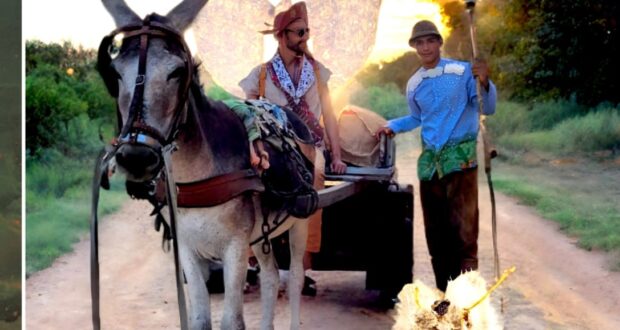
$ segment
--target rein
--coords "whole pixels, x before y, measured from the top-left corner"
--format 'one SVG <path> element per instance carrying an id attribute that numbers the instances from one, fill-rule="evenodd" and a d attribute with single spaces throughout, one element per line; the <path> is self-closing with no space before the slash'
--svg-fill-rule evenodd
<path id="1" fill-rule="evenodd" d="M 97 330 L 101 329 L 100 312 L 100 278 L 98 244 L 98 206 L 100 189 L 102 186 L 102 178 L 107 175 L 107 170 L 110 161 L 113 157 L 118 147 L 108 150 L 102 150 L 97 158 L 97 162 L 95 166 L 95 173 L 92 190 L 92 202 L 90 227 L 91 243 L 91 256 L 90 260 L 91 272 L 91 285 L 92 317 L 93 329 Z M 171 155 L 176 149 L 175 144 L 170 144 L 163 147 L 162 152 L 164 163 L 166 190 L 166 197 L 168 205 L 170 224 L 170 238 L 172 239 L 173 245 L 175 268 L 175 272 L 181 329 L 188 329 L 187 320 L 187 310 L 183 284 L 183 275 L 179 264 L 178 251 L 178 237 L 176 229 L 177 209 L 176 202 L 177 198 L 176 194 L 177 192 L 173 177 Z"/>
<path id="2" fill-rule="evenodd" d="M 99 59 L 106 58 L 101 52 L 110 50 L 114 37 L 122 33 L 123 40 L 139 36 L 140 41 L 138 71 L 127 121 L 120 131 L 119 137 L 114 141 L 111 150 L 105 150 L 100 153 L 95 169 L 95 175 L 93 183 L 91 218 L 91 281 L 92 315 L 93 328 L 97 330 L 101 328 L 100 319 L 100 285 L 98 251 L 98 217 L 97 213 L 100 189 L 110 161 L 120 146 L 126 144 L 143 144 L 153 149 L 163 158 L 165 175 L 166 191 L 166 197 L 168 205 L 171 231 L 170 235 L 173 240 L 174 259 L 180 322 L 182 329 L 188 329 L 187 318 L 187 311 L 183 283 L 183 277 L 178 258 L 178 236 L 176 230 L 177 208 L 177 190 L 173 178 L 171 154 L 176 150 L 176 146 L 173 142 L 177 135 L 180 127 L 185 120 L 187 108 L 186 102 L 193 73 L 193 63 L 189 49 L 182 37 L 178 32 L 161 23 L 152 21 L 149 14 L 140 25 L 122 27 L 114 31 L 102 41 L 99 51 Z M 178 102 L 170 130 L 166 136 L 144 122 L 143 108 L 146 67 L 149 39 L 154 37 L 174 40 L 181 45 L 185 56 L 186 78 L 178 92 Z M 119 120 L 121 117 L 120 112 L 117 108 Z M 110 76 L 103 73 L 104 79 Z"/>
<path id="3" fill-rule="evenodd" d="M 147 16 L 141 25 L 133 25 L 119 28 L 103 39 L 99 48 L 98 61 L 98 68 L 110 92 L 114 97 L 118 97 L 118 86 L 112 85 L 113 72 L 106 66 L 111 64 L 111 51 L 118 36 L 123 40 L 139 37 L 139 57 L 138 68 L 133 95 L 125 124 L 117 104 L 117 112 L 120 134 L 99 155 L 96 162 L 92 189 L 91 228 L 91 287 L 93 328 L 97 330 L 101 329 L 100 312 L 100 278 L 98 244 L 98 207 L 100 187 L 108 188 L 107 169 L 120 147 L 124 145 L 139 145 L 148 147 L 164 162 L 156 178 L 165 182 L 165 200 L 159 200 L 156 193 L 149 188 L 158 186 L 156 181 L 147 182 L 147 188 L 141 191 L 151 203 L 155 202 L 156 228 L 162 224 L 167 225 L 160 212 L 164 205 L 168 205 L 170 230 L 164 230 L 164 239 L 172 239 L 175 265 L 175 272 L 181 329 L 188 329 L 188 317 L 184 289 L 183 275 L 178 256 L 177 207 L 207 207 L 221 204 L 248 191 L 264 191 L 265 187 L 256 173 L 251 169 L 242 170 L 191 183 L 175 183 L 172 168 L 172 155 L 177 149 L 174 141 L 186 121 L 189 106 L 187 102 L 194 69 L 191 53 L 181 35 L 176 31 L 159 22 L 151 20 L 152 16 Z M 178 102 L 167 134 L 161 132 L 146 123 L 144 111 L 144 98 L 148 48 L 151 37 L 174 41 L 181 45 L 186 71 L 185 81 L 181 83 L 178 92 Z M 268 234 L 274 230 L 267 225 L 268 208 L 263 205 L 263 252 L 268 246 Z M 296 207 L 303 212 L 315 211 L 318 199 L 315 192 L 310 198 L 310 207 Z M 294 147 L 283 145 L 290 158 L 295 159 L 298 165 L 303 163 L 299 155 L 293 155 Z M 274 225 L 279 226 L 283 220 L 280 216 L 286 211 L 283 205 L 277 213 Z M 305 173 L 304 177 L 311 177 L 311 173 Z M 143 183 L 135 183 L 139 186 Z"/>

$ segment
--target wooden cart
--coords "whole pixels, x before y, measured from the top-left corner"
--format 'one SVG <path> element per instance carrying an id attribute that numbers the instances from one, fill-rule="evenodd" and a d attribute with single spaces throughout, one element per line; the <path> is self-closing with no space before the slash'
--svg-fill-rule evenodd
<path id="1" fill-rule="evenodd" d="M 319 191 L 319 207 L 323 208 L 322 240 L 321 251 L 313 256 L 312 265 L 313 270 L 322 271 L 366 271 L 366 290 L 381 290 L 382 297 L 393 298 L 404 285 L 412 282 L 413 260 L 413 187 L 409 185 L 400 185 L 394 180 L 395 172 L 395 147 L 393 139 L 383 136 L 380 146 L 380 162 L 378 167 L 349 167 L 346 173 L 342 175 L 326 174 L 326 189 Z M 286 234 L 272 240 L 279 267 L 287 270 L 289 261 L 289 250 Z"/>

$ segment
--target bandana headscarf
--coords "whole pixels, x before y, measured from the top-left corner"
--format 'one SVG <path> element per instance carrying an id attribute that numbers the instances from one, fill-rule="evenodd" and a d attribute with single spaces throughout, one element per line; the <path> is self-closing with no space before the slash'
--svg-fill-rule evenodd
<path id="1" fill-rule="evenodd" d="M 274 34 L 278 35 L 282 33 L 286 28 L 289 25 L 293 22 L 298 19 L 302 19 L 308 25 L 308 19 L 306 5 L 303 1 L 295 4 L 291 6 L 288 10 L 281 12 L 276 15 L 274 19 L 273 28 L 269 30 L 260 31 L 261 33 L 266 34 Z"/>

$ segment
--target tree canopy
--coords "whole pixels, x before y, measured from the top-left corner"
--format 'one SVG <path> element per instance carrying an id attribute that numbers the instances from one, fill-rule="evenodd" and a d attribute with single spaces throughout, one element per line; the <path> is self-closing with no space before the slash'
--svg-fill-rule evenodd
<path id="1" fill-rule="evenodd" d="M 39 149 L 57 146 L 66 135 L 70 121 L 84 114 L 92 120 L 101 119 L 108 123 L 113 123 L 115 119 L 115 109 L 114 100 L 109 96 L 101 79 L 95 69 L 96 54 L 94 50 L 85 50 L 81 48 L 74 48 L 70 43 L 58 44 L 47 44 L 37 41 L 27 41 L 26 46 L 26 145 L 31 155 L 35 154 Z"/>
<path id="2" fill-rule="evenodd" d="M 477 44 L 480 56 L 487 59 L 492 69 L 492 78 L 506 98 L 520 100 L 574 99 L 577 103 L 590 106 L 605 102 L 616 104 L 620 102 L 620 80 L 615 77 L 620 71 L 617 60 L 620 56 L 620 43 L 618 25 L 620 14 L 620 2 L 613 0 L 589 0 L 567 1 L 535 0 L 490 0 L 478 2 L 474 14 Z M 468 17 L 462 0 L 442 1 L 442 9 L 447 25 L 452 29 L 449 37 L 444 40 L 443 53 L 447 57 L 470 61 L 472 56 Z M 396 83 L 403 91 L 407 80 L 419 65 L 416 54 L 412 51 L 389 63 L 371 64 L 357 75 L 357 79 L 365 86 L 390 83 Z"/>
<path id="3" fill-rule="evenodd" d="M 620 57 L 620 41 L 617 27 L 620 16 L 620 3 L 615 0 L 589 0 L 567 1 L 533 0 L 498 0 L 481 2 L 475 13 L 478 43 L 483 55 L 488 58 L 495 72 L 495 81 L 515 99 L 532 99 L 575 98 L 579 104 L 593 105 L 606 101 L 614 103 L 620 102 L 620 82 L 614 77 L 620 71 L 616 59 Z M 449 18 L 448 23 L 454 30 L 445 47 L 446 52 L 452 56 L 470 58 L 469 22 L 466 16 L 463 1 L 451 1 L 444 4 L 443 11 Z"/>

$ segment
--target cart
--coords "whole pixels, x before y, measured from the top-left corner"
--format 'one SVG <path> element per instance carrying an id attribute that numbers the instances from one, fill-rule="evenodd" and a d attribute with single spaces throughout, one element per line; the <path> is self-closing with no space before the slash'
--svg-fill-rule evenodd
<path id="1" fill-rule="evenodd" d="M 379 167 L 348 167 L 347 172 L 341 175 L 326 173 L 326 189 L 319 191 L 319 207 L 323 209 L 322 236 L 321 251 L 313 256 L 312 269 L 318 271 L 366 271 L 366 290 L 380 290 L 382 299 L 386 298 L 389 303 L 406 283 L 412 283 L 413 266 L 413 185 L 400 185 L 395 180 L 395 144 L 392 138 L 382 136 L 380 143 Z M 288 237 L 286 233 L 272 240 L 277 261 L 280 269 L 288 269 L 289 259 Z"/>

